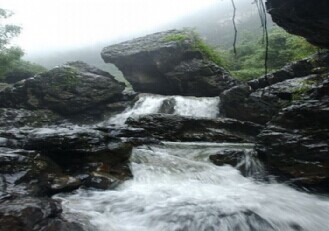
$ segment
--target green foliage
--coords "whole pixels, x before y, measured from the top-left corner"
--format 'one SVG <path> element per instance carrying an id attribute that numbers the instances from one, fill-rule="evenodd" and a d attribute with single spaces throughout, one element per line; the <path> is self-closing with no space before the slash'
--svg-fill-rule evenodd
<path id="1" fill-rule="evenodd" d="M 4 24 L 4 20 L 10 17 L 13 13 L 9 11 L 0 8 L 0 69 L 0 82 L 5 81 L 11 83 L 26 78 L 30 77 L 37 73 L 44 71 L 46 69 L 38 65 L 28 62 L 21 59 L 24 54 L 21 48 L 17 47 L 10 47 L 10 41 L 20 33 L 21 27 L 14 25 L 8 24 Z"/>
<path id="2" fill-rule="evenodd" d="M 223 62 L 221 57 L 220 56 L 218 51 L 214 48 L 204 42 L 196 32 L 192 32 L 193 38 L 193 49 L 200 51 L 203 55 L 203 56 L 207 58 L 211 61 L 220 66 L 223 66 Z"/>
<path id="3" fill-rule="evenodd" d="M 182 34 L 174 34 L 166 36 L 163 40 L 165 42 L 178 41 L 182 41 L 188 38 L 189 37 L 185 34 L 181 33 Z"/>
<path id="4" fill-rule="evenodd" d="M 249 69 L 245 69 L 236 71 L 231 71 L 231 74 L 237 79 L 243 81 L 248 81 L 257 78 L 263 74 L 264 73 L 264 69 L 262 68 L 247 68 Z"/>
<path id="5" fill-rule="evenodd" d="M 294 90 L 294 91 L 292 95 L 292 99 L 293 101 L 297 100 L 301 100 L 302 96 L 306 93 L 311 89 L 311 85 L 305 83 L 304 82 L 301 86 L 295 89 Z"/>
<path id="6" fill-rule="evenodd" d="M 7 10 L 2 9 L 0 8 L 0 49 L 1 53 L 3 49 L 6 48 L 12 38 L 16 37 L 20 32 L 21 31 L 21 27 L 15 25 L 9 24 L 3 24 L 3 21 L 7 18 L 11 16 L 12 16 L 13 13 Z"/>
<path id="7" fill-rule="evenodd" d="M 186 29 L 180 33 L 166 36 L 163 40 L 164 42 L 177 41 L 183 41 L 188 39 L 192 41 L 192 49 L 201 52 L 204 57 L 215 63 L 220 66 L 223 66 L 223 62 L 221 57 L 220 56 L 218 51 L 214 48 L 207 44 L 203 41 L 198 33 L 193 30 L 189 29 Z"/>
<path id="8" fill-rule="evenodd" d="M 235 56 L 232 49 L 221 52 L 226 61 L 225 66 L 237 79 L 245 80 L 246 81 L 260 77 L 264 71 L 264 57 L 265 52 L 262 39 L 260 34 L 244 33 L 240 41 L 237 45 L 237 55 Z M 302 59 L 316 52 L 317 48 L 310 44 L 303 38 L 289 34 L 282 29 L 273 26 L 269 32 L 268 69 L 272 71 L 282 68 L 286 64 L 290 62 Z"/>
<path id="9" fill-rule="evenodd" d="M 28 61 L 22 60 L 21 59 L 15 61 L 11 63 L 10 68 L 10 69 L 3 74 L 3 81 L 7 82 L 8 83 L 14 83 L 21 80 L 28 78 L 40 73 L 47 71 L 47 69 L 40 65 L 32 63 Z"/>
<path id="10" fill-rule="evenodd" d="M 0 50 L 0 80 L 4 78 L 5 74 L 9 71 L 12 70 L 14 64 L 20 60 L 24 53 L 23 52 L 20 48 L 16 47 L 13 47 L 9 48 L 4 48 Z"/>
<path id="11" fill-rule="evenodd" d="M 68 67 L 63 67 L 55 68 L 41 75 L 46 76 L 52 76 L 51 80 L 53 80 L 53 82 L 49 82 L 50 85 L 52 90 L 56 92 L 60 92 L 64 89 L 71 89 L 76 87 L 76 85 L 80 83 L 80 80 L 79 75 L 77 71 L 74 67 L 72 67 L 66 66 Z"/>

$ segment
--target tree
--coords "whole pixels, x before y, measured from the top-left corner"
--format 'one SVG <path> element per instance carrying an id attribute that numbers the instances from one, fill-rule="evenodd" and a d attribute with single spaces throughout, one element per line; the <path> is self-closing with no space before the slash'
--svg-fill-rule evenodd
<path id="1" fill-rule="evenodd" d="M 30 77 L 37 73 L 47 70 L 44 67 L 22 60 L 24 53 L 22 49 L 14 46 L 10 46 L 10 43 L 13 38 L 19 35 L 21 31 L 21 27 L 16 25 L 8 24 L 4 24 L 5 20 L 13 15 L 13 13 L 7 10 L 0 8 L 0 81 L 13 82 L 26 78 Z"/>
<path id="2" fill-rule="evenodd" d="M 264 48 L 262 45 L 262 40 L 258 34 L 253 34 L 246 31 L 242 36 L 241 40 L 237 44 L 237 54 L 233 55 L 233 49 L 220 52 L 226 61 L 226 66 L 231 72 L 233 76 L 242 80 L 248 80 L 257 78 L 264 74 Z M 317 48 L 310 44 L 303 38 L 287 33 L 283 29 L 276 27 L 272 27 L 269 31 L 268 63 L 269 72 L 282 68 L 286 64 L 290 62 L 302 59 L 317 52 Z"/>
<path id="3" fill-rule="evenodd" d="M 3 24 L 4 19 L 11 17 L 13 14 L 12 12 L 0 8 L 0 49 L 1 51 L 7 47 L 9 43 L 12 38 L 18 36 L 22 28 L 16 25 L 8 24 Z"/>

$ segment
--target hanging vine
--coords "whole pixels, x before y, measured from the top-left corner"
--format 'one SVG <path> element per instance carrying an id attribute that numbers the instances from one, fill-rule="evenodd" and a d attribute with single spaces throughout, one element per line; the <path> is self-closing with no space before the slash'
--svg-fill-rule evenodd
<path id="1" fill-rule="evenodd" d="M 255 3 L 258 10 L 258 13 L 260 18 L 261 26 L 263 30 L 263 44 L 265 45 L 264 70 L 265 78 L 267 82 L 268 66 L 268 56 L 269 44 L 269 40 L 267 24 L 267 14 L 265 5 L 263 1 L 264 0 L 254 0 L 254 5 Z M 236 56 L 237 52 L 236 48 L 237 34 L 236 19 L 236 6 L 234 0 L 231 0 L 231 1 L 233 8 L 233 15 L 232 19 L 234 28 L 234 38 L 233 47 L 234 53 Z"/>
<path id="2" fill-rule="evenodd" d="M 234 37 L 233 46 L 234 54 L 237 55 L 236 47 L 237 35 L 237 30 L 236 23 L 235 18 L 236 20 L 236 8 L 234 0 L 231 0 L 231 1 L 233 8 L 233 14 L 232 18 L 234 29 Z"/>
<path id="3" fill-rule="evenodd" d="M 259 14 L 261 22 L 261 25 L 263 29 L 263 42 L 265 45 L 265 56 L 264 60 L 265 78 L 267 82 L 268 66 L 268 56 L 269 44 L 269 40 L 267 24 L 267 14 L 265 5 L 263 1 L 264 0 L 256 0 L 254 1 L 257 7 Z"/>

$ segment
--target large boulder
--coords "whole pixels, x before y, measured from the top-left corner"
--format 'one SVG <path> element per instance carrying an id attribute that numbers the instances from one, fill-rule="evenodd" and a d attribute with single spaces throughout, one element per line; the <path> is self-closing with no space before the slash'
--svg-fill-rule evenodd
<path id="1" fill-rule="evenodd" d="M 82 62 L 71 62 L 64 65 L 60 66 L 29 79 L 17 83 L 13 86 L 0 91 L 0 107 L 38 109 L 50 109 L 60 114 L 67 115 L 77 113 L 104 103 L 116 101 L 120 96 L 125 87 L 124 83 L 121 83 L 116 80 L 108 73 L 94 67 L 88 65 Z"/>
<path id="2" fill-rule="evenodd" d="M 125 77 L 131 84 L 134 90 L 138 92 L 152 93 L 166 95 L 205 96 L 218 96 L 222 91 L 235 85 L 236 81 L 231 78 L 225 70 L 214 63 L 214 58 L 205 51 L 204 46 L 199 38 L 192 32 L 187 30 L 185 31 L 172 30 L 153 34 L 104 48 L 101 54 L 105 62 L 115 64 L 123 73 Z"/>
<path id="3" fill-rule="evenodd" d="M 296 34 L 304 37 L 310 42 L 314 44 L 322 47 L 329 48 L 329 14 L 328 16 L 329 2 L 326 0 L 319 0 L 315 1 L 307 0 L 267 0 L 266 7 L 267 5 L 267 10 L 271 15 L 274 22 L 285 29 L 290 33 Z"/>

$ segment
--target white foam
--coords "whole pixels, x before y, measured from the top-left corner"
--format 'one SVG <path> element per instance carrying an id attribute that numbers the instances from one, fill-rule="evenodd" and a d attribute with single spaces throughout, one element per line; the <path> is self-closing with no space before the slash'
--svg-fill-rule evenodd
<path id="1" fill-rule="evenodd" d="M 219 113 L 219 109 L 220 97 L 194 97 L 172 96 L 167 96 L 147 94 L 141 94 L 139 100 L 135 103 L 133 107 L 127 109 L 123 112 L 109 119 L 108 123 L 118 125 L 123 125 L 129 117 L 135 118 L 141 115 L 154 114 L 159 113 L 159 110 L 165 100 L 173 99 L 175 101 L 174 110 L 174 114 L 183 116 L 187 116 L 203 118 L 214 118 L 218 117 Z"/>
<path id="2" fill-rule="evenodd" d="M 114 191 L 104 191 L 78 190 L 75 194 L 56 196 L 63 200 L 64 213 L 68 218 L 73 217 L 83 222 L 91 221 L 92 226 L 91 230 L 106 231 L 177 231 L 181 230 L 194 231 L 222 230 L 227 231 L 239 230 L 244 231 L 272 231 L 276 230 L 293 231 L 299 230 L 308 231 L 328 231 L 329 211 L 329 200 L 297 191 L 285 185 L 274 183 L 257 182 L 252 178 L 243 177 L 238 170 L 228 165 L 219 167 L 212 164 L 208 161 L 208 156 L 215 153 L 226 146 L 209 145 L 201 146 L 179 144 L 175 147 L 174 142 L 169 145 L 142 147 L 134 149 L 132 159 L 132 169 L 134 178 L 126 182 Z M 251 148 L 248 145 L 240 148 Z"/>

